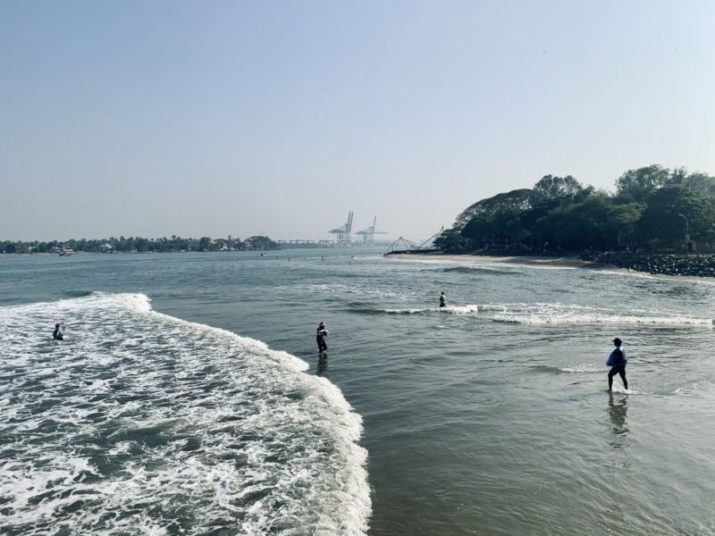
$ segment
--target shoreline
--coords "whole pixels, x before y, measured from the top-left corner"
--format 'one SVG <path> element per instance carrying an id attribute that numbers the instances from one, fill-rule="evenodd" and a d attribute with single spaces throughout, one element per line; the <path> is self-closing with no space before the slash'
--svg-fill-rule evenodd
<path id="1" fill-rule="evenodd" d="M 401 253 L 388 255 L 389 257 L 403 259 L 434 260 L 473 261 L 488 262 L 502 264 L 508 264 L 578 268 L 594 268 L 603 267 L 603 264 L 573 256 L 563 256 L 557 257 L 528 255 L 522 256 L 500 256 L 469 254 L 453 254 L 429 253 L 418 254 Z"/>
<path id="2" fill-rule="evenodd" d="M 607 268 L 630 270 L 646 274 L 702 278 L 715 278 L 715 254 L 634 253 L 630 252 L 604 252 L 598 253 L 583 254 L 579 256 L 519 255 L 492 255 L 462 254 L 420 253 L 415 254 L 400 253 L 389 256 L 401 258 L 415 258 L 423 260 L 465 260 L 534 266 L 602 269 Z"/>

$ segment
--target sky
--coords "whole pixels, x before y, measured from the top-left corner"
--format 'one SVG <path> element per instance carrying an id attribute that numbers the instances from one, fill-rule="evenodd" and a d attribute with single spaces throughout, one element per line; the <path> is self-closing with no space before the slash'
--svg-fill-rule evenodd
<path id="1" fill-rule="evenodd" d="M 0 240 L 60 240 L 117 236 L 268 236 L 274 239 L 324 240 L 354 212 L 353 232 L 370 226 L 375 216 L 385 238 L 424 239 L 449 226 L 463 209 L 479 200 L 514 189 L 532 187 L 543 175 L 572 175 L 584 184 L 611 191 L 623 171 L 653 164 L 715 174 L 715 3 L 711 0 L 522 0 L 204 1 L 0 0 Z"/>

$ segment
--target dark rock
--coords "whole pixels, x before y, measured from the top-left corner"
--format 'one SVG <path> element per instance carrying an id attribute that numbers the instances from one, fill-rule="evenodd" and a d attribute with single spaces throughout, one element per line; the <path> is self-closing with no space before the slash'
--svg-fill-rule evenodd
<path id="1" fill-rule="evenodd" d="M 619 252 L 591 252 L 581 256 L 582 259 L 598 263 L 647 272 L 654 274 L 695 276 L 706 277 L 715 277 L 715 254 L 699 254 L 695 255 Z"/>

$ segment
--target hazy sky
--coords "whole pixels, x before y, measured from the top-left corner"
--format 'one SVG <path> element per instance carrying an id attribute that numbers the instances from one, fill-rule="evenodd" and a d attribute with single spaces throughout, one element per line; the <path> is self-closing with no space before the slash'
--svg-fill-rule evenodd
<path id="1" fill-rule="evenodd" d="M 38 240 L 117 236 L 222 236 L 318 239 L 333 237 L 326 231 L 343 224 L 350 209 L 355 212 L 354 231 L 370 226 L 373 216 L 390 237 L 425 238 L 453 222 L 458 213 L 477 200 L 516 188 L 531 187 L 544 174 L 572 175 L 585 184 L 612 190 L 615 179 L 625 170 L 655 163 L 715 174 L 715 0 L 573 1 L 414 1 L 136 1 L 0 0 L 0 239 Z"/>

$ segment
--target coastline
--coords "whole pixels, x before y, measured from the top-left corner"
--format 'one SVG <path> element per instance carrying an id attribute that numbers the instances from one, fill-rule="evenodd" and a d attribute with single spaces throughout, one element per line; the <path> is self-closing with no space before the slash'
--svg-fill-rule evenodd
<path id="1" fill-rule="evenodd" d="M 594 268 L 603 266 L 603 264 L 573 256 L 563 256 L 557 257 L 524 255 L 526 256 L 499 256 L 468 254 L 450 254 L 432 253 L 416 254 L 400 253 L 388 255 L 391 257 L 402 259 L 437 260 L 470 261 L 476 261 L 488 263 L 540 266 L 565 267 L 574 268 Z"/>
<path id="2" fill-rule="evenodd" d="M 579 256 L 552 256 L 514 255 L 510 256 L 496 255 L 423 253 L 412 254 L 408 253 L 389 254 L 391 257 L 441 260 L 470 260 L 482 262 L 506 263 L 521 265 L 553 267 L 588 268 L 594 269 L 605 268 L 612 268 L 635 271 L 655 275 L 662 275 L 684 277 L 709 278 L 715 277 L 715 254 L 636 253 L 630 252 L 602 252 L 604 253 L 583 254 Z"/>

